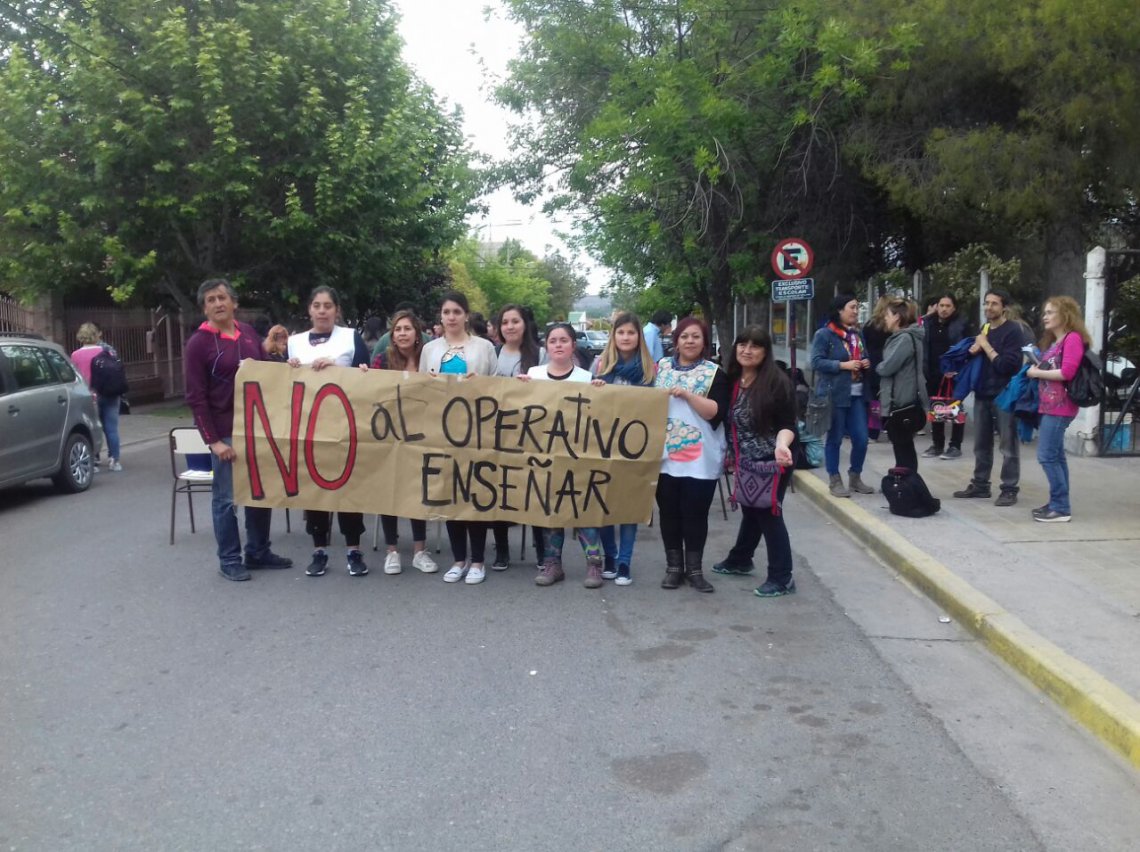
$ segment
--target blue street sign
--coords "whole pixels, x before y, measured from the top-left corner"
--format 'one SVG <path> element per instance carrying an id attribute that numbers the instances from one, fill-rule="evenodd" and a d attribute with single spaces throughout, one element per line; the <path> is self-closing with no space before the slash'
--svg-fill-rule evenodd
<path id="1" fill-rule="evenodd" d="M 814 278 L 801 278 L 799 279 L 784 279 L 773 281 L 771 289 L 771 299 L 774 302 L 805 301 L 814 299 Z"/>

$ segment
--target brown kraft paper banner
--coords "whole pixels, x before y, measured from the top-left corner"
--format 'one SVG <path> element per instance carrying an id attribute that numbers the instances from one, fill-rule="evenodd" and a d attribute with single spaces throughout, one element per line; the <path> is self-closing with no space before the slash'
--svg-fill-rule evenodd
<path id="1" fill-rule="evenodd" d="M 320 371 L 246 360 L 237 372 L 233 442 L 235 502 L 245 505 L 387 514 L 398 517 L 519 522 L 539 526 L 598 526 L 617 523 L 644 523 L 650 519 L 663 450 L 668 395 L 663 390 L 484 377 L 463 380 L 394 371 L 331 367 Z"/>

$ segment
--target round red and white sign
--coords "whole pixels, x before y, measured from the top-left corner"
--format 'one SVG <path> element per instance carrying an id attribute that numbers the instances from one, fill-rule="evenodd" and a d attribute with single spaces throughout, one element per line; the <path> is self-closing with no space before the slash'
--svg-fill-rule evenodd
<path id="1" fill-rule="evenodd" d="M 785 279 L 793 279 L 805 276 L 809 273 L 813 265 L 814 253 L 805 240 L 798 238 L 787 238 L 778 242 L 771 256 L 773 270 L 778 276 Z"/>

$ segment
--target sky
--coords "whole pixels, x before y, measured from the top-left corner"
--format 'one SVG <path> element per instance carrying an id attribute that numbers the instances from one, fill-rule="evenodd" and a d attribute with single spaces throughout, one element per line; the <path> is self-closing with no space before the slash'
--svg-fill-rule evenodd
<path id="1" fill-rule="evenodd" d="M 484 75 L 504 76 L 508 61 L 515 55 L 523 30 L 507 20 L 495 0 L 395 0 L 402 17 L 400 32 L 405 43 L 404 58 L 437 93 L 437 97 L 463 108 L 465 131 L 473 148 L 498 159 L 510 154 L 504 130 L 512 115 L 488 101 L 492 81 Z M 537 207 L 526 207 L 515 202 L 508 190 L 501 190 L 482 200 L 489 205 L 489 215 L 471 220 L 471 227 L 482 241 L 516 239 L 536 255 L 543 256 L 548 246 L 576 259 L 591 282 L 590 291 L 595 294 L 606 281 L 605 271 L 594 267 L 586 256 L 576 257 L 555 232 L 571 230 L 568 219 L 554 223 Z M 492 7 L 492 17 L 485 19 L 484 8 Z"/>

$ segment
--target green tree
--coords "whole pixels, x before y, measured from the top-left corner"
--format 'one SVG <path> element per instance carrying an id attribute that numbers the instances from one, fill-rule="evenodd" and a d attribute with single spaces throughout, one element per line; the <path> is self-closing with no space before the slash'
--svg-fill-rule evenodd
<path id="1" fill-rule="evenodd" d="M 1000 255 L 1022 257 L 1025 276 L 1040 296 L 1045 291 L 1083 295 L 1084 252 L 1109 234 L 1130 243 L 1140 237 L 1136 208 L 1140 171 L 1135 141 L 1140 133 L 1140 24 L 1133 5 L 1119 0 L 1049 0 L 999 5 L 973 0 L 948 6 L 943 0 L 856 0 L 843 13 L 851 21 L 889 20 L 902 13 L 914 20 L 922 47 L 907 71 L 873 84 L 864 114 L 848 136 L 847 152 L 885 193 L 903 221 L 897 233 L 908 268 L 921 267 L 971 243 L 989 242 Z"/>
<path id="2" fill-rule="evenodd" d="M 314 284 L 332 284 L 344 292 L 350 317 L 415 297 L 448 271 L 442 253 L 459 236 L 477 186 L 456 114 L 446 115 L 401 60 L 394 18 L 388 0 L 282 0 L 276 3 L 157 4 L 148 0 L 106 0 L 98 4 L 43 2 L 0 6 L 0 19 L 12 40 L 0 63 L 0 245 L 0 287 L 24 294 L 97 287 L 122 300 L 154 301 L 161 293 L 188 307 L 189 295 L 205 276 L 230 275 L 247 296 L 286 314 Z"/>
<path id="3" fill-rule="evenodd" d="M 858 181 L 847 178 L 840 165 L 838 135 L 867 91 L 868 81 L 902 60 L 912 42 L 902 26 L 876 39 L 867 39 L 834 15 L 830 4 L 776 2 L 765 8 L 711 1 L 566 3 L 537 0 L 507 0 L 510 13 L 527 31 L 520 55 L 496 96 L 521 116 L 513 136 L 519 155 L 509 173 L 523 199 L 547 193 L 547 210 L 570 208 L 586 213 L 581 241 L 600 262 L 617 271 L 614 295 L 653 287 L 677 310 L 696 304 L 717 323 L 722 337 L 731 332 L 731 305 L 736 293 L 766 293 L 770 252 L 778 237 L 799 235 L 836 257 L 865 265 L 863 243 L 852 242 L 850 218 L 864 201 Z"/>

